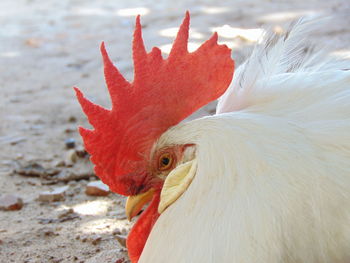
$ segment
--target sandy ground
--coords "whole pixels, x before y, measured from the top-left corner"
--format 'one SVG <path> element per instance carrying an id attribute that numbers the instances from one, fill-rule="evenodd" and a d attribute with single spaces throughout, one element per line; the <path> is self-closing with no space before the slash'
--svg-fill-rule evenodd
<path id="1" fill-rule="evenodd" d="M 88 125 L 75 98 L 71 87 L 77 85 L 94 101 L 106 107 L 110 105 L 104 84 L 99 47 L 101 40 L 105 41 L 111 57 L 128 79 L 132 79 L 131 39 L 135 15 L 141 13 L 144 37 L 148 50 L 153 46 L 160 46 L 166 55 L 186 9 L 191 12 L 191 25 L 190 48 L 194 48 L 216 30 L 220 33 L 220 42 L 233 47 L 233 56 L 238 65 L 247 56 L 261 33 L 260 27 L 271 28 L 278 32 L 283 31 L 290 21 L 304 15 L 331 15 L 335 18 L 318 32 L 310 35 L 309 40 L 320 45 L 329 47 L 333 55 L 350 54 L 350 17 L 350 2 L 346 0 L 328 1 L 316 0 L 268 1 L 248 0 L 226 1 L 157 1 L 146 1 L 134 0 L 122 1 L 16 0 L 1 0 L 0 7 L 0 181 L 1 195 L 14 194 L 22 198 L 25 204 L 20 211 L 0 211 L 0 262 L 113 262 L 126 260 L 125 250 L 115 237 L 119 234 L 124 236 L 133 224 L 124 219 L 124 198 L 112 193 L 106 197 L 92 197 L 85 194 L 85 187 L 89 180 L 96 180 L 91 173 L 91 167 L 85 158 L 79 158 L 76 164 L 68 164 L 71 152 L 66 149 L 65 140 L 71 138 L 76 140 L 77 148 L 81 147 L 81 140 L 76 130 L 77 125 Z M 39 193 L 67 185 L 65 200 L 54 202 L 38 202 Z M 34 163 L 43 166 L 32 176 L 19 175 L 14 171 Z M 212 113 L 215 107 L 214 102 L 195 114 L 192 118 Z M 87 177 L 81 180 L 68 179 L 64 182 L 59 182 L 59 178 L 68 174 Z"/>

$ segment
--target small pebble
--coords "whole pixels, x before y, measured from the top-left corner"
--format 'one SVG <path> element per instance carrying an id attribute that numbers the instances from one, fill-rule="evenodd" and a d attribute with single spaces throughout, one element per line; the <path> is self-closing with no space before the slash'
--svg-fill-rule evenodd
<path id="1" fill-rule="evenodd" d="M 128 231 L 126 228 L 122 228 L 122 234 L 127 235 Z"/>
<path id="2" fill-rule="evenodd" d="M 73 149 L 69 149 L 71 150 L 67 151 L 65 161 L 66 166 L 68 166 L 69 167 L 74 165 L 75 162 L 76 164 L 78 157 L 76 151 Z"/>
<path id="3" fill-rule="evenodd" d="M 75 123 L 77 120 L 75 116 L 71 116 L 68 118 L 68 122 L 73 123 Z"/>
<path id="4" fill-rule="evenodd" d="M 59 160 L 55 162 L 54 165 L 56 167 L 64 167 L 65 166 L 65 162 L 63 160 Z"/>
<path id="5" fill-rule="evenodd" d="M 54 231 L 54 229 L 48 227 L 44 227 L 44 228 L 39 229 L 37 235 L 39 237 L 47 237 L 58 236 L 59 234 Z"/>
<path id="6" fill-rule="evenodd" d="M 69 181 L 68 184 L 69 186 L 74 187 L 78 185 L 79 184 L 75 181 Z"/>
<path id="7" fill-rule="evenodd" d="M 8 194 L 9 195 L 4 195 L 4 196 L 0 198 L 0 210 L 4 210 L 9 211 L 19 210 L 23 207 L 23 203 L 22 199 L 14 195 Z"/>
<path id="8" fill-rule="evenodd" d="M 118 242 L 121 246 L 125 248 L 126 246 L 126 236 L 120 235 L 115 235 L 116 238 Z"/>
<path id="9" fill-rule="evenodd" d="M 86 187 L 85 192 L 87 195 L 94 196 L 105 196 L 109 195 L 110 191 L 109 192 L 109 187 L 106 185 L 101 181 L 92 181 L 94 182 L 89 182 Z"/>
<path id="10" fill-rule="evenodd" d="M 75 148 L 76 142 L 74 138 L 69 138 L 65 140 L 65 145 L 67 149 L 71 149 Z"/>
<path id="11" fill-rule="evenodd" d="M 22 160 L 24 157 L 25 156 L 21 153 L 16 154 L 16 158 L 15 156 L 16 160 Z"/>
<path id="12" fill-rule="evenodd" d="M 84 147 L 80 146 L 76 148 L 76 153 L 79 158 L 85 158 L 83 157 L 87 156 L 88 153 L 86 151 Z"/>
<path id="13" fill-rule="evenodd" d="M 82 76 L 81 77 L 83 78 L 87 78 L 91 75 L 87 73 L 84 73 L 80 75 Z"/>
<path id="14" fill-rule="evenodd" d="M 15 171 L 16 173 L 24 176 L 35 177 L 42 177 L 48 174 L 45 168 L 40 164 L 36 162 L 30 162 L 24 165 L 20 165 L 20 167 L 16 168 Z"/>
<path id="15" fill-rule="evenodd" d="M 69 215 L 74 213 L 74 209 L 70 208 L 68 209 L 67 209 L 61 212 L 58 216 L 58 218 L 63 218 Z"/>
<path id="16" fill-rule="evenodd" d="M 91 243 L 94 245 L 96 245 L 100 243 L 102 239 L 102 237 L 100 236 L 95 236 L 91 238 Z"/>
<path id="17" fill-rule="evenodd" d="M 38 200 L 44 202 L 51 202 L 60 201 L 64 200 L 66 190 L 67 191 L 69 187 L 70 186 L 64 186 L 55 189 L 52 191 L 48 191 L 40 193 Z"/>
<path id="18" fill-rule="evenodd" d="M 63 131 L 66 133 L 72 133 L 76 131 L 76 129 L 67 128 Z"/>
<path id="19" fill-rule="evenodd" d="M 114 235 L 120 235 L 121 234 L 121 230 L 118 228 L 116 228 L 112 233 L 112 235 L 116 236 Z"/>

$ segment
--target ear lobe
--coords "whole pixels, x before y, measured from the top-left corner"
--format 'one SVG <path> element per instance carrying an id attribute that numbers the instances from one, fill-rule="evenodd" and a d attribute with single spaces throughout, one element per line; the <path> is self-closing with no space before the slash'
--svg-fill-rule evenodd
<path id="1" fill-rule="evenodd" d="M 170 172 L 165 181 L 161 193 L 160 201 L 158 209 L 158 213 L 163 213 L 165 209 L 177 200 L 187 189 L 191 183 L 196 173 L 197 167 L 197 163 L 196 159 L 193 160 L 180 165 Z"/>

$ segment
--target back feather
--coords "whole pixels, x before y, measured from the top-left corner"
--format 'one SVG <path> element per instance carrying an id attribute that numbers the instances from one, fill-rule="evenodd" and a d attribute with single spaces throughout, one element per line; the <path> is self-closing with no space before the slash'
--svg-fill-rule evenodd
<path id="1" fill-rule="evenodd" d="M 278 88 L 274 83 L 282 79 L 299 82 L 300 80 L 305 78 L 321 82 L 325 77 L 320 80 L 318 78 L 326 71 L 349 70 L 350 65 L 349 61 L 326 57 L 326 50 L 321 50 L 306 39 L 313 32 L 331 20 L 329 18 L 317 19 L 311 18 L 302 18 L 290 25 L 289 29 L 283 34 L 279 35 L 270 31 L 263 36 L 260 42 L 253 51 L 251 56 L 236 70 L 235 75 L 230 87 L 226 92 L 219 100 L 216 112 L 216 114 L 241 110 L 267 101 L 272 102 L 266 96 L 275 94 L 274 98 L 283 99 L 283 94 L 278 95 L 277 93 L 290 91 L 283 91 L 282 82 Z M 296 89 L 294 93 L 301 92 Z M 297 99 L 293 101 L 299 103 Z M 288 107 L 292 106 L 288 103 Z"/>

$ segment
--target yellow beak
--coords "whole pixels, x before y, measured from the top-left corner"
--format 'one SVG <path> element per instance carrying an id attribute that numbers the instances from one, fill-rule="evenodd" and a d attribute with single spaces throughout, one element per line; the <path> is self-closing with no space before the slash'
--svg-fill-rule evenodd
<path id="1" fill-rule="evenodd" d="M 185 192 L 192 181 L 196 173 L 197 167 L 197 163 L 196 159 L 185 163 L 178 166 L 173 170 L 169 173 L 164 182 L 160 197 L 160 202 L 158 207 L 158 211 L 160 214 L 169 206 L 173 203 Z"/>
<path id="2" fill-rule="evenodd" d="M 152 200 L 154 192 L 154 189 L 151 188 L 151 189 L 144 193 L 138 195 L 130 196 L 128 197 L 126 202 L 125 209 L 126 215 L 129 221 L 131 221 L 132 218 L 139 214 L 139 213 L 142 209 L 144 205 Z"/>

